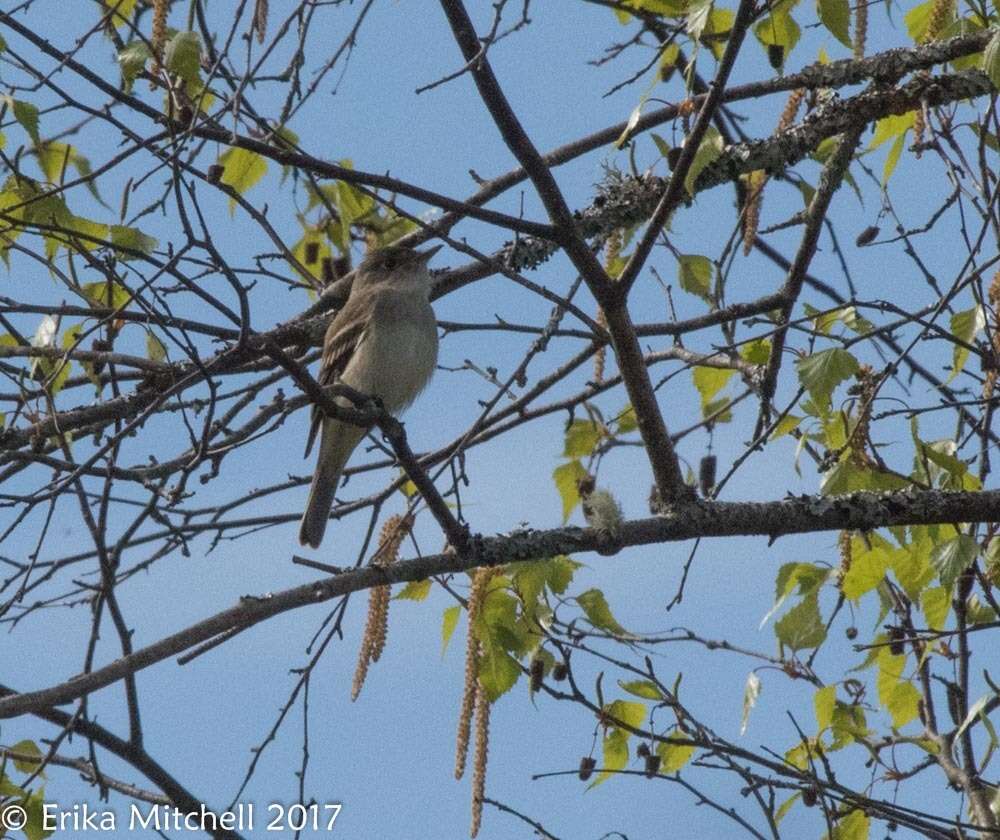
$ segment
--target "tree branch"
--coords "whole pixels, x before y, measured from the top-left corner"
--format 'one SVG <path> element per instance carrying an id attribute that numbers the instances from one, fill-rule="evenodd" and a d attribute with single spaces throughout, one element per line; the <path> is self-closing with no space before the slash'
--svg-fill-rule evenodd
<path id="1" fill-rule="evenodd" d="M 364 567 L 259 598 L 247 596 L 237 605 L 89 673 L 82 674 L 56 686 L 0 699 L 0 718 L 14 717 L 75 700 L 223 633 L 250 627 L 275 615 L 381 585 L 422 580 L 434 575 L 465 572 L 477 567 L 591 551 L 608 552 L 608 534 L 589 528 L 568 527 L 550 530 L 528 530 L 491 538 L 474 537 L 475 549 L 467 558 L 451 552 L 399 562 L 387 567 Z M 877 494 L 859 493 L 836 497 L 805 496 L 770 502 L 693 502 L 675 514 L 622 523 L 616 549 L 712 536 L 766 536 L 772 541 L 784 535 L 836 530 L 863 530 L 902 525 L 986 522 L 1000 521 L 1000 491 L 954 492 L 932 490 Z"/>

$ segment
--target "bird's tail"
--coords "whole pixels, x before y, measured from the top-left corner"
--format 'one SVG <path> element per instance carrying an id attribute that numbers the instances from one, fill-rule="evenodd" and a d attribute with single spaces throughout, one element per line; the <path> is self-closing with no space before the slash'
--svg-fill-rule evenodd
<path id="1" fill-rule="evenodd" d="M 301 521 L 299 538 L 300 544 L 318 548 L 322 541 L 341 474 L 351 454 L 366 432 L 362 427 L 326 418 L 322 423 L 320 450 L 307 504 Z"/>

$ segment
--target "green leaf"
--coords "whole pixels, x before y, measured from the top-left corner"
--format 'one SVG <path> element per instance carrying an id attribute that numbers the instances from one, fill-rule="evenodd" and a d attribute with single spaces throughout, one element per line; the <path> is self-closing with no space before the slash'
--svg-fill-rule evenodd
<path id="1" fill-rule="evenodd" d="M 517 562 L 509 564 L 507 568 L 511 576 L 512 583 L 525 608 L 531 610 L 539 601 L 547 581 L 549 573 L 549 564 L 546 560 Z"/>
<path id="2" fill-rule="evenodd" d="M 883 580 L 890 566 L 894 550 L 888 542 L 877 534 L 867 534 L 865 538 L 854 536 L 851 540 L 851 563 L 842 580 L 841 589 L 846 598 L 855 601 L 868 592 L 876 588 Z"/>
<path id="3" fill-rule="evenodd" d="M 743 698 L 740 732 L 741 737 L 745 734 L 748 724 L 750 714 L 755 705 L 761 690 L 761 682 L 758 676 L 755 672 L 750 672 L 745 683 Z"/>
<path id="4" fill-rule="evenodd" d="M 833 711 L 831 723 L 831 731 L 834 738 L 830 749 L 839 749 L 852 743 L 859 738 L 867 738 L 869 734 L 864 709 L 858 705 L 836 701 Z"/>
<path id="5" fill-rule="evenodd" d="M 973 594 L 968 600 L 966 607 L 967 611 L 967 617 L 969 624 L 976 625 L 990 623 L 996 620 L 997 615 L 993 608 L 981 602 L 977 594 Z"/>
<path id="6" fill-rule="evenodd" d="M 802 198 L 804 207 L 808 208 L 812 202 L 815 195 L 815 190 L 809 183 L 802 179 L 798 179 L 793 182 L 793 184 L 799 191 Z"/>
<path id="7" fill-rule="evenodd" d="M 930 555 L 933 545 L 929 540 L 911 542 L 903 551 L 895 552 L 892 561 L 892 567 L 897 579 L 907 595 L 912 600 L 918 600 L 923 589 L 934 577 L 935 571 L 930 562 Z"/>
<path id="8" fill-rule="evenodd" d="M 72 229 L 82 226 L 69 211 L 62 196 L 46 190 L 37 182 L 25 176 L 11 177 L 4 183 L 0 198 L 0 208 L 7 217 L 0 228 L 7 242 L 0 247 L 5 247 L 18 236 L 22 228 L 20 222 L 45 224 Z M 63 241 L 51 235 L 45 235 L 46 257 L 52 258 Z"/>
<path id="9" fill-rule="evenodd" d="M 364 194 L 355 186 L 344 181 L 336 181 L 337 207 L 341 217 L 342 224 L 349 226 L 364 218 L 376 208 L 376 203 L 371 197 Z"/>
<path id="10" fill-rule="evenodd" d="M 978 545 L 972 537 L 966 534 L 960 534 L 936 545 L 931 555 L 931 562 L 936 571 L 943 586 L 950 590 L 961 573 L 974 562 L 978 554 Z"/>
<path id="11" fill-rule="evenodd" d="M 880 702 L 892 716 L 892 726 L 898 729 L 918 716 L 919 691 L 908 681 L 902 677 L 906 662 L 906 655 L 893 655 L 889 647 L 885 646 L 879 649 L 878 658 L 879 670 L 876 682 Z"/>
<path id="12" fill-rule="evenodd" d="M 274 133 L 273 142 L 276 147 L 287 150 L 294 150 L 298 147 L 299 141 L 299 135 L 286 126 L 283 126 L 276 129 Z M 281 183 L 283 184 L 288 176 L 292 171 L 292 167 L 283 163 L 282 168 Z"/>
<path id="13" fill-rule="evenodd" d="M 640 728 L 647 719 L 646 705 L 634 701 L 616 700 L 605 706 L 604 713 L 612 720 L 631 728 L 636 729 Z"/>
<path id="14" fill-rule="evenodd" d="M 914 125 L 915 112 L 911 111 L 901 115 L 891 115 L 876 121 L 874 135 L 867 149 L 875 150 L 889 140 L 897 138 L 902 135 Z"/>
<path id="15" fill-rule="evenodd" d="M 982 307 L 977 305 L 970 309 L 954 313 L 951 318 L 950 325 L 952 334 L 959 340 L 972 345 L 977 334 L 984 329 L 986 322 L 985 314 Z M 965 347 L 956 344 L 953 348 L 953 360 L 952 369 L 946 383 L 951 382 L 963 368 L 969 356 L 969 350 Z"/>
<path id="16" fill-rule="evenodd" d="M 713 423 L 727 423 L 732 421 L 732 413 L 727 408 L 732 401 L 728 396 L 724 396 L 716 400 L 713 400 L 705 404 L 702 408 L 702 414 L 703 418 L 707 418 L 711 417 Z"/>
<path id="17" fill-rule="evenodd" d="M 418 581 L 410 581 L 392 600 L 405 600 L 422 601 L 426 599 L 431 589 L 432 581 L 429 579 Z"/>
<path id="18" fill-rule="evenodd" d="M 994 134 L 977 125 L 970 125 L 969 128 L 985 145 L 989 149 L 995 152 L 1000 152 L 1000 139 Z"/>
<path id="19" fill-rule="evenodd" d="M 76 235 L 71 237 L 72 246 L 78 249 L 91 250 L 100 246 L 108 240 L 109 234 L 108 225 L 70 214 L 63 224 L 66 231 Z M 58 244 L 70 247 L 61 236 Z"/>
<path id="20" fill-rule="evenodd" d="M 151 254 L 159 244 L 157 239 L 144 233 L 139 229 L 127 226 L 113 225 L 110 228 L 110 240 L 115 247 L 116 256 L 122 261 L 126 261 L 137 258 L 136 252 L 147 255 Z"/>
<path id="21" fill-rule="evenodd" d="M 883 172 L 881 184 L 884 188 L 887 185 L 897 165 L 905 144 L 905 134 L 900 134 L 895 140 L 890 148 L 883 167 Z"/>
<path id="22" fill-rule="evenodd" d="M 875 492 L 895 490 L 902 490 L 908 486 L 908 482 L 904 479 L 891 474 L 871 469 L 857 464 L 848 457 L 843 457 L 834 468 L 824 473 L 820 489 L 822 495 L 834 495 L 859 491 L 871 491 Z"/>
<path id="23" fill-rule="evenodd" d="M 783 48 L 784 59 L 786 60 L 799 40 L 801 32 L 800 27 L 784 8 L 779 8 L 766 18 L 759 22 L 754 28 L 754 33 L 760 43 L 766 48 L 770 46 L 779 46 Z"/>
<path id="24" fill-rule="evenodd" d="M 760 622 L 762 628 L 778 610 L 790 594 L 797 588 L 800 595 L 804 596 L 817 590 L 826 580 L 831 573 L 829 569 L 817 565 L 806 563 L 786 563 L 780 568 L 776 578 L 775 595 L 775 601 L 772 607 Z"/>
<path id="25" fill-rule="evenodd" d="M 16 120 L 25 130 L 33 142 L 37 146 L 41 144 L 39 132 L 39 110 L 34 104 L 21 100 L 16 100 L 9 96 L 4 98 L 10 107 Z"/>
<path id="26" fill-rule="evenodd" d="M 646 680 L 636 680 L 625 682 L 619 680 L 618 683 L 621 688 L 631 694 L 648 700 L 661 701 L 666 699 L 659 687 L 650 681 Z M 622 718 L 616 715 L 620 720 Z"/>
<path id="27" fill-rule="evenodd" d="M 441 655 L 444 656 L 451 639 L 457 626 L 461 613 L 461 606 L 457 605 L 445 609 L 443 614 L 441 635 L 442 641 Z"/>
<path id="28" fill-rule="evenodd" d="M 705 36 L 727 34 L 732 30 L 732 26 L 735 19 L 735 14 L 731 9 L 723 8 L 717 8 L 713 6 L 703 33 Z M 725 49 L 725 40 L 720 38 L 707 39 L 707 44 L 716 60 L 720 59 Z M 670 45 L 677 50 L 677 44 Z M 672 62 L 676 61 L 675 57 Z"/>
<path id="29" fill-rule="evenodd" d="M 40 762 L 44 755 L 35 742 L 31 740 L 22 740 L 10 747 L 11 752 L 36 757 L 40 761 L 35 761 L 16 758 L 12 759 L 15 768 L 22 773 L 30 774 L 38 770 Z M 44 772 L 40 775 L 44 778 Z"/>
<path id="30" fill-rule="evenodd" d="M 73 363 L 67 360 L 65 361 L 61 360 L 46 360 L 48 365 L 43 365 L 43 370 L 49 369 L 45 371 L 48 381 L 47 388 L 51 396 L 54 397 L 60 392 L 70 375 Z"/>
<path id="31" fill-rule="evenodd" d="M 475 636 L 481 641 L 485 650 L 489 651 L 493 648 L 505 651 L 513 655 L 515 659 L 520 659 L 538 646 L 539 639 L 536 626 L 519 617 L 519 601 L 512 592 L 510 579 L 504 575 L 491 579 L 490 587 L 474 625 Z"/>
<path id="32" fill-rule="evenodd" d="M 563 594 L 571 583 L 575 570 L 582 565 L 564 555 L 559 555 L 547 561 L 548 571 L 548 587 L 555 594 Z"/>
<path id="33" fill-rule="evenodd" d="M 28 795 L 24 788 L 15 784 L 5 775 L 0 775 L 0 796 L 5 797 L 13 797 L 24 798 Z"/>
<path id="34" fill-rule="evenodd" d="M 841 319 L 844 312 L 848 309 L 853 309 L 853 307 L 843 307 L 831 310 L 825 311 L 818 310 L 808 304 L 804 304 L 804 311 L 812 320 L 815 331 L 825 336 L 830 334 L 832 327 L 836 325 Z"/>
<path id="35" fill-rule="evenodd" d="M 579 460 L 573 460 L 561 465 L 554 470 L 553 477 L 558 491 L 562 500 L 563 522 L 566 522 L 580 500 L 579 490 L 577 484 L 578 480 L 586 476 L 586 471 Z"/>
<path id="36" fill-rule="evenodd" d="M 670 152 L 671 146 L 661 136 L 652 132 L 650 135 L 661 157 L 666 159 Z"/>
<path id="37" fill-rule="evenodd" d="M 798 359 L 796 366 L 800 382 L 809 392 L 814 401 L 821 406 L 829 407 L 834 389 L 842 382 L 856 373 L 860 367 L 857 359 L 848 351 L 841 348 L 833 348 Z"/>
<path id="38" fill-rule="evenodd" d="M 707 302 L 711 302 L 713 266 L 711 262 L 707 257 L 700 255 L 679 255 L 678 260 L 678 281 L 682 289 L 701 298 Z"/>
<path id="39" fill-rule="evenodd" d="M 872 322 L 860 315 L 854 306 L 841 308 L 841 319 L 848 328 L 859 335 L 867 335 L 874 331 L 874 326 Z"/>
<path id="40" fill-rule="evenodd" d="M 886 185 L 890 179 L 898 162 L 905 144 L 906 132 L 914 125 L 915 112 L 911 111 L 901 115 L 892 115 L 877 121 L 873 138 L 868 149 L 875 149 L 892 138 L 893 142 L 883 167 L 882 186 Z"/>
<path id="41" fill-rule="evenodd" d="M 800 424 L 804 418 L 794 415 L 789 414 L 780 420 L 771 435 L 770 440 L 775 440 L 788 434 L 795 430 Z"/>
<path id="42" fill-rule="evenodd" d="M 804 771 L 808 770 L 810 765 L 810 759 L 816 757 L 817 751 L 823 747 L 816 739 L 805 739 L 797 745 L 786 752 L 784 757 L 786 762 L 797 769 Z"/>
<path id="43" fill-rule="evenodd" d="M 103 5 L 111 14 L 112 25 L 117 28 L 128 23 L 134 12 L 137 4 L 137 0 L 102 0 Z"/>
<path id="44" fill-rule="evenodd" d="M 700 39 L 708 23 L 712 7 L 712 0 L 691 0 L 686 17 L 686 28 L 687 32 L 692 39 L 696 41 Z"/>
<path id="45" fill-rule="evenodd" d="M 852 44 L 849 33 L 850 21 L 850 7 L 849 0 L 817 0 L 819 17 L 824 26 L 846 47 L 851 48 Z"/>
<path id="46" fill-rule="evenodd" d="M 680 17 L 685 14 L 689 4 L 689 0 L 624 0 L 621 6 L 654 14 L 659 16 L 674 17 Z M 625 22 L 631 21 L 632 17 L 626 14 Z"/>
<path id="47" fill-rule="evenodd" d="M 805 597 L 785 614 L 775 625 L 775 634 L 780 642 L 794 651 L 819 647 L 826 638 L 826 630 L 819 610 L 817 593 L 813 592 Z"/>
<path id="48" fill-rule="evenodd" d="M 910 9 L 904 16 L 904 21 L 909 35 L 916 44 L 924 41 L 928 33 L 929 24 L 932 17 L 935 0 L 926 0 Z"/>
<path id="49" fill-rule="evenodd" d="M 980 716 L 987 705 L 993 698 L 993 694 L 988 694 L 981 697 L 970 706 L 965 719 L 956 732 L 953 740 L 957 742 L 965 731 L 976 718 Z"/>
<path id="50" fill-rule="evenodd" d="M 753 364 L 760 365 L 766 364 L 770 356 L 771 350 L 771 342 L 767 339 L 758 339 L 744 344 L 740 351 L 740 356 L 745 360 Z"/>
<path id="51" fill-rule="evenodd" d="M 692 197 L 695 193 L 695 184 L 698 177 L 704 169 L 721 155 L 724 149 L 724 141 L 718 130 L 713 126 L 709 126 L 695 155 L 694 159 L 685 179 L 685 188 Z"/>
<path id="52" fill-rule="evenodd" d="M 637 417 L 633 406 L 628 405 L 616 416 L 617 428 L 618 434 L 626 434 L 636 430 L 638 427 Z"/>
<path id="53" fill-rule="evenodd" d="M 324 259 L 331 258 L 333 253 L 325 229 L 303 224 L 303 237 L 290 249 L 298 264 L 311 272 L 310 276 L 304 275 L 295 265 L 294 270 L 304 280 L 311 285 L 313 281 L 321 278 L 322 274 L 321 266 Z M 314 252 L 316 257 L 314 262 L 307 262 L 306 256 L 311 256 Z"/>
<path id="54" fill-rule="evenodd" d="M 588 789 L 592 789 L 602 783 L 615 772 L 624 769 L 628 761 L 629 754 L 627 742 L 629 735 L 619 728 L 613 728 L 603 740 L 603 753 L 602 768 Z"/>
<path id="55" fill-rule="evenodd" d="M 262 179 L 267 170 L 267 162 L 260 154 L 238 147 L 232 147 L 221 156 L 219 161 L 224 167 L 224 172 L 221 178 L 221 182 L 231 187 L 241 196 Z M 230 214 L 234 212 L 236 201 L 230 198 L 229 206 Z"/>
<path id="56" fill-rule="evenodd" d="M 563 457 L 570 458 L 579 458 L 591 455 L 602 437 L 603 428 L 596 422 L 589 419 L 578 419 L 572 421 L 566 428 L 565 435 Z"/>
<path id="57" fill-rule="evenodd" d="M 982 69 L 990 79 L 995 89 L 1000 89 L 1000 30 L 996 30 L 993 34 L 984 51 L 982 61 Z"/>
<path id="58" fill-rule="evenodd" d="M 510 579 L 504 575 L 499 575 L 492 578 L 482 602 L 476 622 L 476 633 L 484 643 L 492 643 L 498 631 L 510 631 L 516 621 L 517 615 L 517 601 L 510 589 Z"/>
<path id="59" fill-rule="evenodd" d="M 131 92 L 134 81 L 144 69 L 146 63 L 152 56 L 146 43 L 142 41 L 136 41 L 126 45 L 118 54 L 117 59 L 121 71 L 123 88 L 126 93 Z"/>
<path id="60" fill-rule="evenodd" d="M 604 630 L 613 635 L 629 639 L 632 635 L 620 625 L 613 616 L 603 593 L 599 589 L 593 588 L 576 597 L 576 600 L 583 610 L 589 620 L 596 628 Z"/>
<path id="61" fill-rule="evenodd" d="M 692 379 L 701 399 L 703 410 L 725 386 L 735 373 L 734 369 L 696 366 L 692 370 Z"/>
<path id="62" fill-rule="evenodd" d="M 76 153 L 73 146 L 55 141 L 47 141 L 36 146 L 35 152 L 42 170 L 45 175 L 47 181 L 55 184 L 62 183 L 65 170 L 73 161 Z"/>
<path id="63" fill-rule="evenodd" d="M 84 325 L 81 323 L 70 327 L 64 332 L 62 342 L 63 349 L 72 349 L 77 347 L 80 343 L 80 338 Z M 87 377 L 95 387 L 98 393 L 101 391 L 102 385 L 100 378 L 96 371 L 92 362 L 86 361 L 80 363 Z"/>
<path id="64" fill-rule="evenodd" d="M 53 831 L 45 828 L 46 824 L 53 818 L 50 813 L 47 818 L 45 813 L 44 788 L 40 788 L 30 794 L 21 804 L 27 814 L 27 820 L 22 830 L 27 840 L 41 840 L 53 834 Z"/>
<path id="65" fill-rule="evenodd" d="M 977 476 L 969 472 L 968 464 L 954 456 L 957 449 L 955 441 L 947 439 L 926 443 L 916 438 L 917 450 L 915 458 L 914 474 L 922 480 L 933 483 L 943 489 L 963 491 L 977 491 L 981 489 L 981 481 Z"/>
<path id="66" fill-rule="evenodd" d="M 922 592 L 920 601 L 928 626 L 933 630 L 940 630 L 944 629 L 951 603 L 950 590 L 942 586 L 928 589 Z"/>
<path id="67" fill-rule="evenodd" d="M 643 107 L 648 98 L 648 93 L 641 97 L 639 102 L 630 113 L 629 117 L 622 132 L 615 141 L 614 146 L 616 150 L 622 150 L 631 138 L 632 134 L 640 119 Z"/>
<path id="68" fill-rule="evenodd" d="M 813 701 L 818 730 L 820 733 L 832 724 L 834 711 L 836 706 L 836 685 L 829 685 L 817 690 L 814 695 Z"/>
<path id="69" fill-rule="evenodd" d="M 661 758 L 660 773 L 665 774 L 677 773 L 691 758 L 695 749 L 694 745 L 679 743 L 669 740 L 659 743 L 656 749 L 657 755 Z"/>
<path id="70" fill-rule="evenodd" d="M 98 281 L 82 285 L 80 289 L 83 295 L 94 308 L 101 309 L 111 308 L 118 309 L 126 307 L 132 299 L 132 295 L 126 288 L 114 281 Z M 109 282 L 111 285 L 109 298 Z"/>
<path id="71" fill-rule="evenodd" d="M 516 683 L 521 674 L 519 663 L 508 652 L 498 645 L 486 645 L 478 660 L 478 679 L 490 702 L 494 702 Z"/>
<path id="72" fill-rule="evenodd" d="M 785 817 L 795 802 L 801 798 L 802 794 L 800 792 L 791 796 L 782 803 L 775 813 L 775 823 L 780 824 L 781 820 Z"/>
<path id="73" fill-rule="evenodd" d="M 831 840 L 869 840 L 870 822 L 865 812 L 859 809 L 855 809 L 839 820 L 834 828 Z"/>
<path id="74" fill-rule="evenodd" d="M 78 152 L 73 146 L 61 142 L 49 140 L 35 146 L 35 152 L 40 166 L 48 182 L 56 184 L 63 183 L 66 169 L 71 166 L 83 178 L 87 178 L 86 187 L 98 202 L 107 207 L 98 191 L 96 179 L 91 178 L 92 170 L 89 160 Z"/>
<path id="75" fill-rule="evenodd" d="M 189 83 L 198 82 L 200 74 L 201 39 L 197 32 L 190 31 L 179 31 L 168 40 L 164 48 L 164 64 L 167 69 Z"/>

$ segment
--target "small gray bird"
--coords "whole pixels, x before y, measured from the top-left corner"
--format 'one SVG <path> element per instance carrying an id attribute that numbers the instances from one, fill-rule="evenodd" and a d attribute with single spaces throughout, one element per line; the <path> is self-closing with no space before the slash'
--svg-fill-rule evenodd
<path id="1" fill-rule="evenodd" d="M 438 339 L 435 315 L 428 299 L 433 281 L 426 265 L 441 245 L 421 252 L 406 247 L 390 246 L 368 255 L 357 268 L 348 301 L 332 320 L 325 335 L 319 384 L 326 387 L 338 380 L 360 392 L 379 398 L 387 411 L 396 414 L 412 402 L 429 381 L 437 365 Z M 317 433 L 321 428 L 319 456 L 299 534 L 300 543 L 317 549 L 321 544 L 340 476 L 353 450 L 367 433 L 362 427 L 328 418 L 315 406 L 305 456 L 310 452 Z M 337 403 L 350 407 L 353 403 L 341 396 Z"/>

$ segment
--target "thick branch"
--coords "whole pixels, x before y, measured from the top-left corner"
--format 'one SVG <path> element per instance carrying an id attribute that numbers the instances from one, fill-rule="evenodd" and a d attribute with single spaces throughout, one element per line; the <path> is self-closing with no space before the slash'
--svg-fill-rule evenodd
<path id="1" fill-rule="evenodd" d="M 695 123 L 683 144 L 680 155 L 668 184 L 648 223 L 646 230 L 618 279 L 614 294 L 621 299 L 625 299 L 646 261 L 661 230 L 681 201 L 685 191 L 684 183 L 698 151 L 701 143 L 722 100 L 722 96 L 744 39 L 745 33 L 753 18 L 754 0 L 741 0 L 716 75 L 703 101 Z"/>
<path id="2" fill-rule="evenodd" d="M 834 194 L 841 184 L 852 159 L 863 129 L 863 124 L 858 123 L 845 132 L 836 150 L 824 167 L 818 188 L 807 210 L 805 228 L 799 246 L 780 291 L 783 301 L 777 320 L 778 327 L 774 332 L 768 361 L 760 389 L 761 401 L 761 411 L 754 437 L 758 436 L 765 426 L 770 414 L 770 401 L 774 395 L 791 314 L 800 294 L 805 277 L 817 247 L 822 226 Z"/>
<path id="3" fill-rule="evenodd" d="M 543 531 L 529 530 L 498 537 L 477 539 L 476 550 L 466 558 L 450 552 L 382 566 L 368 566 L 259 598 L 246 596 L 238 605 L 91 672 L 46 689 L 9 696 L 0 701 L 0 718 L 32 713 L 75 700 L 221 634 L 249 627 L 278 614 L 377 586 L 425 579 L 434 575 L 464 572 L 477 567 L 590 551 L 608 552 L 607 534 L 590 529 L 571 527 Z M 679 541 L 701 537 L 766 536 L 772 541 L 782 535 L 847 529 L 864 531 L 887 526 L 1000 521 L 1000 491 L 962 493 L 931 490 L 880 494 L 860 493 L 837 497 L 802 496 L 774 502 L 692 502 L 677 514 L 630 521 L 622 524 L 617 548 Z"/>
<path id="4" fill-rule="evenodd" d="M 487 57 L 482 53 L 474 27 L 461 0 L 441 0 L 441 4 L 463 56 L 470 65 L 470 71 L 481 97 L 505 142 L 522 166 L 534 185 L 544 206 L 557 230 L 559 242 L 594 294 L 600 298 L 607 290 L 609 281 L 602 267 L 578 231 L 572 215 L 551 172 L 518 120 L 493 72 Z"/>

